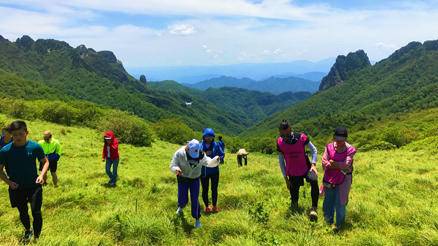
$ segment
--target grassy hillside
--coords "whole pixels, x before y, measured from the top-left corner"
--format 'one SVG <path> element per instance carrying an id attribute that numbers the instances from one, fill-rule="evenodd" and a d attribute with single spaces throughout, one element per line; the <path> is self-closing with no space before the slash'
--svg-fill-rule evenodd
<path id="1" fill-rule="evenodd" d="M 393 114 L 417 111 L 438 106 L 438 41 L 428 41 L 423 44 L 417 42 L 413 42 L 395 52 L 389 57 L 372 66 L 351 73 L 346 81 L 338 85 L 316 94 L 307 100 L 292 106 L 286 110 L 273 116 L 244 133 L 244 136 L 265 134 L 267 132 L 273 134 L 276 130 L 278 123 L 283 119 L 288 119 L 294 124 L 296 129 L 305 130 L 314 136 L 330 134 L 332 129 L 338 125 L 355 126 L 361 126 L 365 128 L 368 124 L 385 118 Z"/>
<path id="2" fill-rule="evenodd" d="M 209 126 L 229 134 L 236 134 L 266 117 L 262 109 L 255 114 L 251 111 L 231 111 L 207 97 L 198 91 L 183 87 L 183 90 L 159 90 L 135 79 L 126 72 L 121 61 L 110 51 L 96 51 L 83 45 L 74 48 L 65 42 L 49 39 L 40 39 L 35 41 L 27 36 L 17 39 L 14 43 L 0 37 L 0 84 L 4 90 L 3 97 L 30 99 L 40 99 L 47 98 L 67 101 L 76 100 L 85 100 L 97 104 L 130 112 L 149 121 L 154 122 L 169 118 L 179 118 L 194 130 L 200 131 L 204 126 Z M 269 103 L 269 112 L 280 110 L 304 98 L 297 96 L 283 103 L 283 107 L 275 107 L 279 104 Z M 240 93 L 246 97 L 258 96 L 251 92 L 244 91 Z M 188 101 L 194 101 L 194 107 L 188 107 L 184 104 Z M 228 101 L 224 103 L 230 105 Z"/>
<path id="3" fill-rule="evenodd" d="M 121 144 L 121 163 L 119 167 L 120 181 L 115 189 L 103 187 L 107 180 L 100 160 L 101 136 L 99 132 L 85 128 L 69 127 L 38 121 L 29 122 L 31 139 L 40 139 L 42 130 L 51 129 L 56 137 L 63 143 L 65 152 L 59 165 L 60 187 L 56 189 L 51 185 L 45 187 L 43 208 L 44 224 L 43 233 L 38 245 L 203 245 L 211 244 L 226 245 L 432 245 L 438 245 L 437 197 L 432 195 L 438 187 L 438 164 L 436 148 L 431 152 L 428 148 L 431 143 L 438 143 L 438 137 L 431 137 L 420 142 L 412 142 L 401 149 L 384 151 L 359 152 L 356 158 L 353 186 L 348 207 L 346 229 L 339 234 L 333 234 L 321 219 L 316 223 L 310 223 L 304 214 L 291 214 L 288 210 L 288 193 L 281 177 L 276 156 L 264 155 L 253 153 L 249 155 L 249 167 L 237 168 L 234 155 L 228 154 L 226 162 L 221 169 L 221 180 L 219 194 L 219 204 L 224 210 L 217 214 L 202 217 L 203 228 L 195 230 L 192 226 L 193 220 L 189 216 L 189 209 L 185 209 L 185 219 L 175 218 L 176 200 L 176 181 L 168 168 L 170 158 L 178 146 L 158 141 L 150 147 L 136 147 Z M 0 213 L 0 245 L 16 245 L 21 232 L 17 210 L 9 208 L 6 185 L 2 184 L 0 188 L 0 198 L 3 208 Z M 303 209 L 310 206 L 310 194 L 306 193 L 306 199 L 300 199 L 300 205 Z M 5 116 L 0 115 L 0 121 L 10 121 Z M 304 190 L 309 192 L 310 188 L 306 185 Z"/>

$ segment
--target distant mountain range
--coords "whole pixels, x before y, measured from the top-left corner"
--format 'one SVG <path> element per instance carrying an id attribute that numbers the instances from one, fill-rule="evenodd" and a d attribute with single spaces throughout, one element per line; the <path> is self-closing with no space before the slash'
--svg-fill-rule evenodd
<path id="1" fill-rule="evenodd" d="M 323 136 L 329 137 L 335 127 L 343 125 L 358 130 L 366 130 L 371 122 L 377 122 L 387 117 L 413 112 L 417 112 L 424 109 L 438 107 L 438 40 L 422 42 L 412 42 L 394 52 L 387 58 L 372 65 L 364 51 L 360 50 L 345 56 L 339 56 L 330 73 L 323 80 L 321 90 L 306 100 L 291 106 L 287 109 L 272 116 L 244 132 L 242 136 L 256 136 L 260 137 L 264 134 L 270 136 L 274 135 L 278 132 L 276 127 L 281 120 L 286 119 L 293 123 L 295 129 L 310 133 L 312 137 Z M 414 126 L 410 126 L 413 132 L 418 131 Z"/>
<path id="2" fill-rule="evenodd" d="M 145 74 L 148 78 L 149 81 L 175 80 L 180 83 L 190 84 L 218 77 L 225 76 L 239 78 L 249 78 L 255 80 L 263 80 L 272 77 L 288 77 L 292 76 L 312 80 L 318 81 L 327 73 L 334 62 L 336 58 L 330 58 L 315 62 L 302 60 L 282 63 L 265 63 L 243 64 L 208 66 L 192 66 L 170 67 L 152 67 L 144 68 L 132 67 L 127 69 L 132 75 L 138 78 L 141 74 Z"/>
<path id="3" fill-rule="evenodd" d="M 282 78 L 276 77 L 271 77 L 267 79 L 258 81 L 248 78 L 242 78 L 240 79 L 232 77 L 222 76 L 220 77 L 214 78 L 193 84 L 186 84 L 186 86 L 198 89 L 205 90 L 210 88 L 233 87 L 263 92 L 267 92 L 275 94 L 280 94 L 286 92 L 300 92 L 300 91 L 313 93 L 317 91 L 319 86 L 319 81 L 313 81 L 301 78 L 295 77 L 286 77 Z"/>
<path id="4" fill-rule="evenodd" d="M 129 112 L 141 117 L 150 122 L 156 122 L 162 119 L 173 118 L 179 118 L 191 128 L 199 131 L 205 127 L 211 127 L 220 132 L 230 134 L 237 134 L 265 118 L 297 102 L 309 97 L 311 93 L 289 93 L 281 97 L 270 94 L 234 88 L 226 88 L 215 90 L 203 91 L 185 87 L 175 82 L 149 83 L 144 80 L 137 80 L 126 71 L 122 64 L 111 51 L 96 51 L 83 45 L 74 48 L 65 42 L 52 39 L 42 39 L 34 40 L 27 35 L 12 42 L 0 36 L 0 79 L 1 97 L 31 100 L 39 99 L 60 100 L 69 102 L 86 101 L 100 105 Z M 189 102 L 192 106 L 185 104 Z"/>

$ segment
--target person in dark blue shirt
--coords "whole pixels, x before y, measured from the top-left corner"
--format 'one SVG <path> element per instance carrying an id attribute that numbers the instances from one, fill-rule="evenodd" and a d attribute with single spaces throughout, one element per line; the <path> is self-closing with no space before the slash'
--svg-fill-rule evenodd
<path id="1" fill-rule="evenodd" d="M 219 175 L 219 166 L 211 168 L 209 167 L 202 167 L 201 179 L 202 189 L 202 196 L 205 207 L 205 213 L 215 212 L 219 212 L 219 208 L 217 206 L 218 191 Z M 223 151 L 219 144 L 214 141 L 215 135 L 214 131 L 210 128 L 206 128 L 203 132 L 203 138 L 202 145 L 203 151 L 208 157 L 212 158 L 218 155 L 222 161 L 224 155 Z M 212 202 L 212 207 L 209 206 L 209 201 L 208 197 L 209 189 L 209 184 L 211 180 Z"/>
<path id="2" fill-rule="evenodd" d="M 31 240 L 32 234 L 28 209 L 28 204 L 30 202 L 33 219 L 33 230 L 34 238 L 38 239 L 40 235 L 42 227 L 42 217 L 41 213 L 42 199 L 42 185 L 44 182 L 44 177 L 49 167 L 49 163 L 41 146 L 37 143 L 33 141 L 27 140 L 28 133 L 25 121 L 13 121 L 10 126 L 9 129 L 13 137 L 13 141 L 5 146 L 0 151 L 0 179 L 4 181 L 9 187 L 9 195 L 11 206 L 17 208 L 19 212 L 21 222 L 25 229 L 23 242 L 27 242 Z M 39 176 L 36 162 L 36 160 L 45 163 Z"/>
<path id="3" fill-rule="evenodd" d="M 9 127 L 6 127 L 2 129 L 2 136 L 0 138 L 0 149 L 3 148 L 3 147 L 11 142 L 12 142 L 12 136 L 9 130 Z"/>

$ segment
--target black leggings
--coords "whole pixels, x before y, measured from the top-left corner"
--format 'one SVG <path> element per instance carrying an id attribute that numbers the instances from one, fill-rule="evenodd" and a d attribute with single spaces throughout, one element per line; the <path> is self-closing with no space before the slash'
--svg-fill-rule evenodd
<path id="1" fill-rule="evenodd" d="M 301 177 L 289 176 L 290 189 L 291 203 L 294 207 L 298 205 L 299 195 L 299 191 L 301 186 L 304 185 L 304 178 L 309 184 L 310 182 L 311 189 L 312 207 L 317 208 L 318 204 L 319 194 L 319 190 L 318 181 L 313 181 L 305 178 L 306 177 Z"/>
<path id="2" fill-rule="evenodd" d="M 17 204 L 17 208 L 19 212 L 20 220 L 24 227 L 25 227 L 26 231 L 30 231 L 30 218 L 28 212 L 28 201 L 31 205 L 31 210 L 33 219 L 33 223 L 34 237 L 39 238 L 42 228 L 43 221 L 41 212 L 42 202 L 42 190 L 40 186 L 39 188 L 30 190 L 20 191 L 19 192 L 22 197 Z M 27 200 L 24 199 L 26 196 Z"/>
<path id="3" fill-rule="evenodd" d="M 208 191 L 209 193 L 209 181 L 211 180 L 212 201 L 213 206 L 216 206 L 217 204 L 218 193 L 219 173 L 215 174 L 214 174 L 206 176 L 201 176 L 202 192 L 202 196 L 205 207 L 209 207 Z"/>
<path id="4" fill-rule="evenodd" d="M 242 159 L 244 159 L 244 164 L 246 167 L 247 163 L 247 156 L 237 156 L 237 158 L 238 166 L 242 166 Z"/>

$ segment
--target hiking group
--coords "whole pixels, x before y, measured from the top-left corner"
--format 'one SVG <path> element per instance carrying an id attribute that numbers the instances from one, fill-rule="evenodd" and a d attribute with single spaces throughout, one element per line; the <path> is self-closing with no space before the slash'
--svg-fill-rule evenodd
<path id="1" fill-rule="evenodd" d="M 280 170 L 290 194 L 290 210 L 298 211 L 299 192 L 305 181 L 311 185 L 311 206 L 308 214 L 311 221 L 316 221 L 318 217 L 317 211 L 319 197 L 324 194 L 323 211 L 325 221 L 337 231 L 344 223 L 349 193 L 352 182 L 353 158 L 356 152 L 355 148 L 347 142 L 348 133 L 346 128 L 340 127 L 335 129 L 333 136 L 333 141 L 326 145 L 322 158 L 322 168 L 324 172 L 321 186 L 318 186 L 317 155 L 317 149 L 305 133 L 293 132 L 287 120 L 280 122 L 277 146 Z M 32 236 L 36 239 L 40 237 L 43 221 L 41 211 L 43 195 L 43 187 L 47 180 L 47 172 L 50 170 L 54 186 L 58 187 L 58 179 L 57 172 L 58 162 L 62 154 L 61 146 L 58 140 L 54 139 L 50 131 L 44 131 L 42 140 L 37 143 L 28 139 L 28 130 L 25 121 L 13 121 L 8 127 L 2 129 L 2 136 L 0 140 L 0 177 L 9 187 L 9 195 L 11 206 L 18 209 L 20 220 L 25 230 L 23 238 L 25 242 L 30 240 Z M 195 228 L 202 227 L 200 220 L 202 210 L 199 201 L 200 188 L 202 187 L 202 197 L 205 213 L 216 213 L 220 211 L 218 204 L 218 191 L 220 176 L 220 165 L 224 163 L 225 153 L 225 144 L 221 136 L 215 141 L 215 132 L 210 128 L 205 128 L 203 132 L 201 141 L 194 139 L 190 141 L 175 152 L 170 163 L 170 171 L 176 175 L 177 187 L 177 215 L 182 215 L 184 207 L 188 204 L 190 195 L 191 215 L 195 220 Z M 102 155 L 102 160 L 105 164 L 105 171 L 109 179 L 107 185 L 115 188 L 118 177 L 119 152 L 117 139 L 112 131 L 104 132 Z M 238 167 L 246 166 L 248 153 L 244 148 L 236 152 Z M 28 204 L 30 204 L 33 221 L 31 231 L 30 218 L 28 212 Z M 310 150 L 311 158 L 307 156 L 306 147 Z M 36 168 L 37 160 L 40 164 L 39 169 Z M 211 189 L 211 204 L 209 199 Z"/>
<path id="2" fill-rule="evenodd" d="M 335 232 L 344 224 L 346 207 L 348 200 L 348 196 L 352 181 L 353 157 L 356 152 L 355 148 L 346 142 L 348 136 L 347 129 L 342 127 L 336 128 L 333 135 L 333 141 L 326 146 L 322 160 L 322 167 L 324 171 L 323 182 L 322 186 L 318 186 L 317 155 L 317 149 L 306 134 L 293 131 L 287 120 L 283 120 L 279 127 L 279 136 L 277 140 L 277 146 L 280 169 L 290 194 L 290 209 L 298 212 L 298 204 L 300 187 L 304 185 L 304 180 L 310 184 L 312 205 L 309 210 L 309 217 L 311 221 L 316 221 L 318 217 L 317 210 L 319 197 L 325 194 L 323 205 L 324 218 L 328 224 L 332 225 Z M 217 194 L 219 179 L 219 165 L 223 162 L 224 152 L 222 137 L 218 143 L 214 142 L 214 132 L 210 127 L 203 130 L 202 142 L 194 139 L 176 151 L 172 159 L 170 166 L 171 171 L 176 174 L 178 187 L 178 203 L 177 214 L 181 215 L 188 201 L 189 192 L 190 190 L 191 214 L 195 220 L 195 228 L 201 227 L 201 209 L 198 199 L 200 187 L 199 183 L 202 182 L 202 198 L 204 202 L 204 213 L 218 212 L 217 201 Z M 243 159 L 246 167 L 248 152 L 244 149 L 240 149 L 236 154 L 239 168 Z M 212 207 L 209 206 L 208 196 L 209 180 L 212 180 Z M 307 156 L 306 147 L 310 149 L 311 159 Z M 336 214 L 336 222 L 333 226 L 335 212 Z"/>

